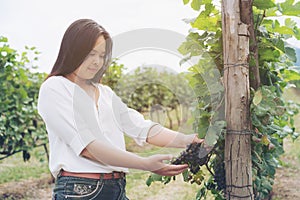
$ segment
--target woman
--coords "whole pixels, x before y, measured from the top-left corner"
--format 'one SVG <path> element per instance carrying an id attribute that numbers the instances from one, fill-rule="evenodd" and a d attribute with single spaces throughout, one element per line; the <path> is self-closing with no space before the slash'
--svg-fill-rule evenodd
<path id="1" fill-rule="evenodd" d="M 163 147 L 176 147 L 183 148 L 191 142 L 203 142 L 195 135 L 186 135 L 165 128 L 160 125 L 149 120 L 145 120 L 141 114 L 134 110 L 127 107 L 121 100 L 110 88 L 99 83 L 101 78 L 108 67 L 111 57 L 112 41 L 108 32 L 94 21 L 89 19 L 81 19 L 72 23 L 66 31 L 63 38 L 57 59 L 50 74 L 41 86 L 39 94 L 38 110 L 46 125 L 50 147 L 50 171 L 57 180 L 53 192 L 53 199 L 101 199 L 105 200 L 128 199 L 125 194 L 125 175 L 130 168 L 150 171 L 162 175 L 172 176 L 182 173 L 188 165 L 172 165 L 162 162 L 171 159 L 171 155 L 155 155 L 147 157 L 141 157 L 126 151 L 123 132 L 127 134 L 140 144 L 144 142 Z"/>

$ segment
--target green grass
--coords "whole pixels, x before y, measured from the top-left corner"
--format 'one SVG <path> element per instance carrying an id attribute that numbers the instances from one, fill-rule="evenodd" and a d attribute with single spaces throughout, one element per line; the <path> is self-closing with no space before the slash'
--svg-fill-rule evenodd
<path id="1" fill-rule="evenodd" d="M 18 153 L 12 156 L 0 161 L 0 184 L 13 181 L 18 181 L 31 178 L 39 178 L 43 175 L 49 174 L 48 165 L 46 158 L 46 155 L 43 154 L 43 149 L 44 148 L 40 147 L 35 149 L 31 152 L 31 157 L 29 161 L 25 162 L 24 162 L 22 157 L 22 153 Z"/>
<path id="2" fill-rule="evenodd" d="M 131 172 L 127 177 L 127 184 L 126 188 L 127 196 L 131 199 L 141 199 L 145 200 L 160 199 L 168 200 L 166 199 L 179 200 L 183 199 L 188 200 L 194 199 L 198 191 L 199 187 L 198 185 L 192 185 L 189 183 L 185 183 L 182 179 L 181 175 L 176 176 L 176 181 L 172 181 L 166 185 L 162 183 L 158 182 L 152 183 L 149 187 L 146 185 L 146 181 L 150 174 L 149 172 L 144 172 L 133 170 Z"/>

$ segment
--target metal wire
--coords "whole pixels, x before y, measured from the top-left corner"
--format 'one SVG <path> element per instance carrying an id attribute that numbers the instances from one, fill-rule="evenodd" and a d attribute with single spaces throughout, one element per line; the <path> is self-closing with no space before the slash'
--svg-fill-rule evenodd
<path id="1" fill-rule="evenodd" d="M 229 68 L 234 67 L 246 67 L 244 68 L 249 69 L 249 63 L 235 63 L 237 64 L 231 63 L 224 63 L 224 65 L 223 72 Z"/>
<path id="2" fill-rule="evenodd" d="M 250 135 L 255 132 L 252 130 L 226 130 L 226 133 L 229 134 L 244 135 Z"/>

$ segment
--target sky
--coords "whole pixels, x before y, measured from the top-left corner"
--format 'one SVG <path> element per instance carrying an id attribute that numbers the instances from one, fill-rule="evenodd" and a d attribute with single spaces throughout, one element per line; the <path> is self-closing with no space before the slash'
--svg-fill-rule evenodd
<path id="1" fill-rule="evenodd" d="M 177 71 L 185 71 L 190 64 L 179 66 L 179 62 L 183 57 L 176 52 L 175 46 L 179 46 L 191 27 L 183 21 L 183 19 L 196 17 L 198 13 L 192 9 L 189 5 L 184 5 L 182 0 L 105 0 L 88 0 L 84 1 L 80 0 L 0 0 L 0 35 L 7 37 L 11 47 L 20 51 L 24 50 L 25 45 L 30 47 L 35 46 L 40 53 L 37 64 L 39 71 L 50 72 L 57 56 L 61 40 L 66 29 L 72 22 L 80 18 L 89 18 L 94 20 L 103 26 L 110 33 L 112 37 L 118 41 L 114 43 L 114 49 L 120 50 L 120 46 L 128 45 L 132 49 L 127 49 L 122 52 L 117 54 L 120 63 L 125 64 L 125 67 L 134 67 L 142 65 L 147 65 L 156 64 L 164 66 L 171 66 Z M 132 45 L 142 35 L 147 32 L 149 42 L 154 44 L 157 42 L 155 37 L 151 37 L 149 30 L 154 29 L 157 33 L 160 30 L 167 35 L 158 42 L 166 43 L 167 47 L 162 44 L 158 44 L 154 45 L 150 48 Z M 295 40 L 290 43 L 300 48 L 300 42 Z M 127 33 L 136 33 L 137 37 L 129 37 L 125 37 Z"/>
<path id="2" fill-rule="evenodd" d="M 61 40 L 65 31 L 70 24 L 74 21 L 81 18 L 89 18 L 94 20 L 103 26 L 110 34 L 114 38 L 130 31 L 138 30 L 148 28 L 158 30 L 162 29 L 168 31 L 173 31 L 175 35 L 178 34 L 183 37 L 188 34 L 190 26 L 183 21 L 184 18 L 192 18 L 198 15 L 189 5 L 184 5 L 182 0 L 153 0 L 149 1 L 143 0 L 128 0 L 124 1 L 120 0 L 88 0 L 84 1 L 72 0 L 6 0 L 0 0 L 0 35 L 7 37 L 9 43 L 12 48 L 23 51 L 26 44 L 29 47 L 35 46 L 40 53 L 38 63 L 39 71 L 50 72 L 58 53 Z M 180 58 L 172 52 L 165 51 L 165 49 L 157 50 L 159 47 L 152 49 L 142 49 L 129 52 L 119 58 L 121 63 L 128 65 L 154 64 L 167 65 L 178 65 Z"/>

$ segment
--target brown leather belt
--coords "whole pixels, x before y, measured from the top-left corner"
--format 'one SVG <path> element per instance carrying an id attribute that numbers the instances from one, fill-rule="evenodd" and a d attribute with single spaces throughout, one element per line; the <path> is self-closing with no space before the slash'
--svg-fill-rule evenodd
<path id="1" fill-rule="evenodd" d="M 60 174 L 62 176 L 68 176 L 84 178 L 97 179 L 117 179 L 125 177 L 126 174 L 124 172 L 120 172 L 104 173 L 78 173 L 70 172 L 62 170 Z"/>

